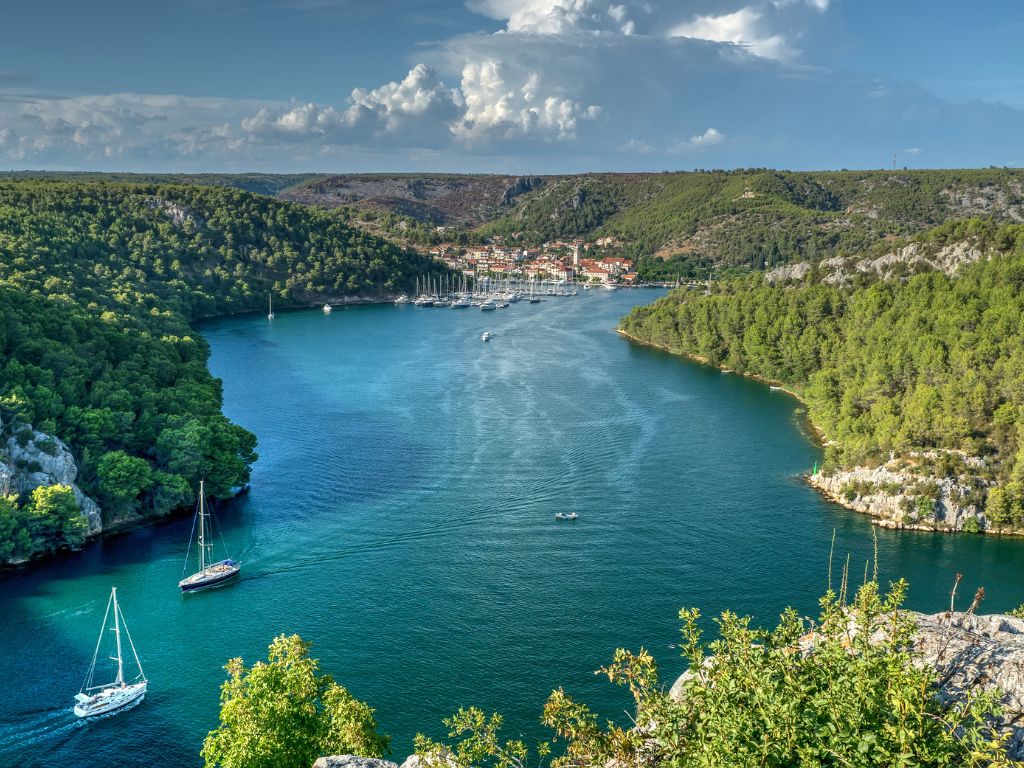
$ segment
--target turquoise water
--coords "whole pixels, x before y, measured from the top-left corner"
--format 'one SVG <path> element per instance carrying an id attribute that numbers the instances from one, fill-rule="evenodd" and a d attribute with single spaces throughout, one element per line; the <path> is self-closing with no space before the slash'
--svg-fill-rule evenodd
<path id="1" fill-rule="evenodd" d="M 592 673 L 619 646 L 648 648 L 662 661 L 666 682 L 683 670 L 675 650 L 678 608 L 695 604 L 710 615 L 728 607 L 768 622 L 789 604 L 811 613 L 825 584 L 830 540 L 860 573 L 873 545 L 868 520 L 824 502 L 798 479 L 820 455 L 805 435 L 797 402 L 766 387 L 629 343 L 610 330 L 632 305 L 656 298 L 653 291 L 593 292 L 495 312 L 382 306 L 280 314 L 272 324 L 255 316 L 210 322 L 201 329 L 214 348 L 210 367 L 224 381 L 225 411 L 261 439 L 251 493 L 219 512 L 231 553 L 245 564 L 240 583 L 183 599 L 176 590 L 191 520 L 177 520 L 106 539 L 82 553 L 0 580 L 0 657 L 6 666 L 8 694 L 0 698 L 0 765 L 197 765 L 201 739 L 216 723 L 222 664 L 233 655 L 256 661 L 277 632 L 297 632 L 312 642 L 324 669 L 374 706 L 401 759 L 417 730 L 441 736 L 441 718 L 470 703 L 505 713 L 511 734 L 544 735 L 537 719 L 548 692 L 559 684 L 612 717 L 626 707 L 622 693 Z M 956 570 L 965 573 L 964 596 L 984 584 L 989 612 L 1024 603 L 1024 577 L 1018 564 L 1024 541 L 879 531 L 882 576 L 911 579 L 910 605 L 929 612 L 943 608 Z M 88 667 L 110 586 L 115 585 L 150 682 L 150 694 L 135 710 L 84 724 L 70 714 L 70 703 Z M 579 510 L 578 523 L 555 523 L 557 510 Z M 486 345 L 478 337 L 485 327 L 495 334 Z"/>

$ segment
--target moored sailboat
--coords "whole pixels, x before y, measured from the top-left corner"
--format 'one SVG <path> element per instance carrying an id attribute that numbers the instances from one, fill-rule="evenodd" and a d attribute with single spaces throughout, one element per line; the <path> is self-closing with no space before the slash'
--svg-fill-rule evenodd
<path id="1" fill-rule="evenodd" d="M 112 588 L 96 648 L 86 679 L 79 693 L 75 695 L 74 714 L 79 717 L 89 717 L 112 713 L 143 700 L 149 683 L 144 674 L 117 600 L 116 588 Z M 96 664 L 104 634 L 108 629 L 114 632 L 116 640 L 116 657 L 109 657 L 117 663 L 117 672 L 114 682 L 95 685 L 94 680 Z M 125 677 L 122 643 L 122 630 L 127 639 L 139 674 L 128 683 Z M 113 627 L 106 626 L 111 613 L 113 613 Z"/>
<path id="2" fill-rule="evenodd" d="M 268 320 L 273 320 L 275 316 L 272 306 L 272 293 L 268 293 L 268 312 L 267 316 Z"/>
<path id="3" fill-rule="evenodd" d="M 212 531 L 207 531 L 210 514 L 205 510 L 204 484 L 201 480 L 196 520 L 197 524 L 192 530 L 198 529 L 198 550 L 199 570 L 178 583 L 183 594 L 222 585 L 237 576 L 240 570 L 240 563 L 228 558 L 215 562 L 210 562 L 212 553 L 212 544 L 208 540 Z M 186 557 L 186 568 L 188 562 Z"/>

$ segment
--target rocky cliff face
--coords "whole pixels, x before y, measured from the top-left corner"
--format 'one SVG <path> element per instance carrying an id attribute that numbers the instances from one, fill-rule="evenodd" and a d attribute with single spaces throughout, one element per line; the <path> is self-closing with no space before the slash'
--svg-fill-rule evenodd
<path id="1" fill-rule="evenodd" d="M 877 257 L 858 258 L 834 257 L 823 260 L 814 265 L 810 262 L 800 262 L 779 267 L 766 273 L 765 281 L 774 285 L 803 281 L 815 266 L 823 283 L 839 287 L 851 285 L 857 273 L 873 275 L 882 280 L 897 280 L 922 271 L 939 271 L 949 276 L 953 276 L 964 267 L 981 259 L 984 255 L 977 247 L 967 242 L 960 242 L 936 248 L 914 243 Z"/>
<path id="2" fill-rule="evenodd" d="M 102 529 L 101 511 L 96 502 L 82 492 L 75 482 L 78 472 L 74 459 L 66 444 L 58 439 L 33 429 L 28 425 L 12 425 L 5 432 L 4 425 L 0 422 L 0 435 L 9 435 L 5 442 L 0 443 L 0 489 L 6 488 L 11 492 L 20 494 L 29 492 L 38 487 L 58 484 L 70 486 L 78 503 L 80 509 L 88 524 L 88 532 L 90 536 L 98 534 Z"/>
<path id="3" fill-rule="evenodd" d="M 351 755 L 336 755 L 317 758 L 312 768 L 421 768 L 422 762 L 418 755 L 413 755 L 407 758 L 400 766 L 396 763 L 378 758 L 368 758 Z"/>
<path id="4" fill-rule="evenodd" d="M 983 532 L 990 526 L 977 501 L 980 496 L 977 478 L 966 476 L 958 478 L 923 476 L 908 465 L 905 459 L 895 459 L 876 468 L 858 467 L 836 471 L 830 474 L 818 473 L 808 476 L 808 482 L 831 500 L 849 509 L 872 516 L 879 527 L 925 530 Z M 971 457 L 966 459 L 968 466 L 982 460 Z"/>
<path id="5" fill-rule="evenodd" d="M 1012 760 L 1024 760 L 1024 620 L 1006 615 L 977 616 L 963 613 L 943 613 L 932 615 L 916 614 L 918 630 L 915 646 L 922 655 L 922 662 L 935 666 L 939 673 L 940 686 L 939 695 L 946 701 L 960 701 L 974 691 L 995 691 L 999 697 L 1003 711 L 1001 729 L 1008 737 L 1007 752 Z"/>

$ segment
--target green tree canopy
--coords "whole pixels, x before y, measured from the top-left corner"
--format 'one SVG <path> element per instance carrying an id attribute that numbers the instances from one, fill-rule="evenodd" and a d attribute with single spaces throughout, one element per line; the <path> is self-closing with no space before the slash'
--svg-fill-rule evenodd
<path id="1" fill-rule="evenodd" d="M 246 668 L 241 658 L 231 659 L 226 666 L 228 677 L 221 689 L 220 725 L 206 737 L 201 753 L 208 768 L 309 768 L 317 757 L 324 754 L 356 754 L 368 757 L 380 757 L 388 752 L 389 738 L 378 734 L 374 710 L 354 697 L 328 675 L 319 674 L 319 663 L 308 655 L 310 646 L 297 635 L 280 635 L 269 645 L 268 660 Z"/>

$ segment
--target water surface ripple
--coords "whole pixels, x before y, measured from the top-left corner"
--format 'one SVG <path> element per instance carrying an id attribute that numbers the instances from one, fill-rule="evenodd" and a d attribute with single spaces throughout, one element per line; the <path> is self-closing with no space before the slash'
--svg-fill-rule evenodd
<path id="1" fill-rule="evenodd" d="M 381 306 L 279 314 L 273 324 L 258 316 L 218 320 L 201 328 L 213 347 L 211 369 L 224 380 L 225 412 L 261 438 L 251 494 L 219 513 L 233 554 L 244 562 L 243 579 L 231 588 L 182 598 L 177 589 L 190 520 L 177 520 L 105 540 L 76 556 L 2 578 L 0 646 L 10 693 L 0 699 L 0 765 L 196 766 L 203 736 L 216 722 L 222 666 L 230 655 L 256 661 L 277 632 L 297 632 L 312 642 L 324 669 L 376 707 L 382 728 L 393 735 L 395 755 L 404 758 L 417 731 L 443 736 L 440 720 L 462 704 L 501 710 L 512 734 L 544 735 L 537 719 L 548 692 L 560 684 L 612 717 L 626 706 L 623 694 L 592 674 L 620 646 L 646 646 L 661 660 L 667 682 L 682 670 L 675 649 L 678 608 L 697 605 L 710 615 L 728 607 L 769 622 L 788 604 L 811 613 L 825 584 L 830 540 L 860 573 L 872 547 L 868 520 L 825 503 L 797 479 L 820 455 L 801 433 L 797 402 L 760 384 L 720 373 L 626 341 L 611 332 L 618 318 L 655 291 L 591 292 L 574 298 L 519 305 L 497 312 Z M 990 612 L 1024 603 L 1019 541 L 880 531 L 882 577 L 908 576 L 912 607 L 941 610 L 956 570 L 965 573 L 965 595 L 984 584 Z M 148 697 L 136 710 L 98 722 L 78 723 L 69 707 L 88 665 L 109 589 L 115 583 L 151 684 Z M 578 510 L 575 524 L 555 523 L 558 510 Z M 495 335 L 486 345 L 478 337 L 485 327 Z"/>

